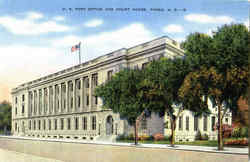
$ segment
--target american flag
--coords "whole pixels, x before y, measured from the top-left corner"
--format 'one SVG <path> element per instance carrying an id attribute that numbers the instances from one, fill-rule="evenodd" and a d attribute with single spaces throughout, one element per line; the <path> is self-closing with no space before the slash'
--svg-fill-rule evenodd
<path id="1" fill-rule="evenodd" d="M 72 52 L 76 51 L 80 49 L 80 42 L 79 44 L 72 46 L 71 51 Z"/>

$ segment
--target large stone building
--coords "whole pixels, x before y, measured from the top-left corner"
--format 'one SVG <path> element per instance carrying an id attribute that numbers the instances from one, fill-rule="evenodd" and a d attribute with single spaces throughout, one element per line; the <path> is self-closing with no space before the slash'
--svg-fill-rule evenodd
<path id="1" fill-rule="evenodd" d="M 15 135 L 28 136 L 44 138 L 64 138 L 79 139 L 102 140 L 108 140 L 120 134 L 128 134 L 134 131 L 128 124 L 126 120 L 120 119 L 120 116 L 107 109 L 102 109 L 102 100 L 94 95 L 94 91 L 95 87 L 110 79 L 113 74 L 124 68 L 144 68 L 148 62 L 163 57 L 173 58 L 178 57 L 182 57 L 184 53 L 177 42 L 166 37 L 162 37 L 127 49 L 124 48 L 99 57 L 90 61 L 78 65 L 18 86 L 12 90 L 13 103 L 12 120 L 12 133 Z M 164 129 L 164 119 L 154 114 L 147 120 L 144 120 L 141 125 L 140 133 L 145 133 L 151 135 L 158 132 L 163 133 Z"/>
<path id="2" fill-rule="evenodd" d="M 99 57 L 95 59 L 41 78 L 21 85 L 12 90 L 12 99 L 13 103 L 12 118 L 12 131 L 13 135 L 27 136 L 45 138 L 65 138 L 76 139 L 99 140 L 113 140 L 117 135 L 122 134 L 128 135 L 133 132 L 133 127 L 129 126 L 127 121 L 120 118 L 119 114 L 115 114 L 109 109 L 102 109 L 102 100 L 94 95 L 94 91 L 95 87 L 109 80 L 113 74 L 124 68 L 144 68 L 148 62 L 164 57 L 171 58 L 180 57 L 184 57 L 184 51 L 180 49 L 179 44 L 167 37 L 163 37 L 126 49 L 124 48 Z M 177 119 L 177 131 L 176 136 L 177 140 L 193 140 L 199 126 L 204 125 L 203 122 L 213 124 L 216 115 L 209 116 L 208 118 L 195 119 L 193 114 L 188 111 L 184 111 L 180 119 Z M 158 132 L 169 136 L 170 128 L 170 123 L 167 116 L 161 118 L 156 114 L 152 113 L 150 117 L 141 122 L 139 133 L 142 134 L 152 135 Z M 215 131 L 212 131 L 210 124 L 202 129 L 212 138 L 216 136 Z M 198 124 L 193 128 L 193 121 Z M 229 124 L 232 118 L 227 118 Z"/>

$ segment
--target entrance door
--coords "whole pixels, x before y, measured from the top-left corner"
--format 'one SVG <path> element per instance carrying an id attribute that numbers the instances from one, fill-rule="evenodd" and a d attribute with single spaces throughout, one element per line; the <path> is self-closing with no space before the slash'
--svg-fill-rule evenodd
<path id="1" fill-rule="evenodd" d="M 106 135 L 112 135 L 113 133 L 113 119 L 111 115 L 107 117 L 106 122 Z"/>

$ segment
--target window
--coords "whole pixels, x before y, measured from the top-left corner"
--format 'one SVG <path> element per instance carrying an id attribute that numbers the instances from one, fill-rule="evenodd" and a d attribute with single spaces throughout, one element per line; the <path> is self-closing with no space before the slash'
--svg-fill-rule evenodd
<path id="1" fill-rule="evenodd" d="M 22 113 L 24 113 L 24 105 L 22 105 Z"/>
<path id="2" fill-rule="evenodd" d="M 25 99 L 25 95 L 22 95 L 22 100 L 24 103 Z"/>
<path id="3" fill-rule="evenodd" d="M 17 116 L 17 106 L 15 109 L 15 113 Z"/>
<path id="4" fill-rule="evenodd" d="M 34 119 L 34 122 L 33 127 L 35 131 L 36 129 L 36 121 Z"/>
<path id="5" fill-rule="evenodd" d="M 64 119 L 63 118 L 59 119 L 61 120 L 61 130 L 65 129 L 64 128 Z"/>
<path id="6" fill-rule="evenodd" d="M 97 106 L 98 102 L 98 98 L 99 97 L 95 96 L 95 103 Z"/>
<path id="7" fill-rule="evenodd" d="M 113 70 L 111 70 L 107 72 L 107 77 L 108 81 L 111 80 L 113 74 Z"/>
<path id="8" fill-rule="evenodd" d="M 67 119 L 68 125 L 68 130 L 72 129 L 71 128 L 71 122 L 70 118 Z"/>
<path id="9" fill-rule="evenodd" d="M 198 117 L 194 117 L 194 131 L 197 131 L 198 129 Z"/>
<path id="10" fill-rule="evenodd" d="M 166 129 L 169 129 L 169 123 L 170 122 L 166 121 L 165 126 Z"/>
<path id="11" fill-rule="evenodd" d="M 78 97 L 78 106 L 79 108 L 81 104 L 81 100 L 79 95 Z"/>
<path id="12" fill-rule="evenodd" d="M 69 91 L 71 91 L 72 93 L 73 89 L 73 85 L 72 81 L 69 81 L 68 83 L 68 87 Z"/>
<path id="13" fill-rule="evenodd" d="M 182 126 L 183 128 L 182 124 L 183 126 L 182 121 L 183 123 L 182 118 L 183 120 L 182 116 L 179 116 L 179 130 L 183 130 Z"/>
<path id="14" fill-rule="evenodd" d="M 81 89 L 81 83 L 80 79 L 77 79 L 76 81 L 77 89 L 81 90 L 79 89 Z"/>
<path id="15" fill-rule="evenodd" d="M 17 131 L 17 123 L 15 123 L 15 131 Z"/>
<path id="16" fill-rule="evenodd" d="M 118 123 L 116 123 L 115 126 L 115 135 L 119 134 L 118 133 Z"/>
<path id="17" fill-rule="evenodd" d="M 76 116 L 75 121 L 75 130 L 78 130 L 79 126 L 78 116 L 77 118 Z"/>
<path id="18" fill-rule="evenodd" d="M 29 130 L 31 130 L 31 119 L 29 122 Z"/>
<path id="19" fill-rule="evenodd" d="M 49 118 L 49 130 L 51 130 L 51 120 Z"/>
<path id="20" fill-rule="evenodd" d="M 65 110 L 66 106 L 66 101 L 67 100 L 63 99 L 63 107 Z"/>
<path id="21" fill-rule="evenodd" d="M 206 131 L 207 131 L 207 116 L 204 116 L 203 121 L 204 126 L 203 124 L 203 130 Z"/>
<path id="22" fill-rule="evenodd" d="M 186 119 L 186 130 L 189 131 L 189 116 L 187 116 Z"/>
<path id="23" fill-rule="evenodd" d="M 41 122 L 42 121 L 38 120 L 38 130 L 42 129 L 41 128 Z"/>
<path id="24" fill-rule="evenodd" d="M 15 102 L 17 105 L 18 101 L 17 96 L 15 99 Z"/>
<path id="25" fill-rule="evenodd" d="M 211 130 L 214 131 L 215 123 L 215 117 L 213 115 L 211 122 Z"/>
<path id="26" fill-rule="evenodd" d="M 73 108 L 73 97 L 71 97 L 70 107 Z"/>
<path id="27" fill-rule="evenodd" d="M 55 126 L 55 130 L 57 130 L 57 119 L 55 119 L 54 122 Z"/>
<path id="28" fill-rule="evenodd" d="M 92 77 L 93 85 L 96 86 L 98 85 L 98 74 L 96 73 L 97 74 L 93 74 Z"/>
<path id="29" fill-rule="evenodd" d="M 88 107 L 89 103 L 89 95 L 87 95 L 86 98 L 86 104 Z"/>
<path id="30" fill-rule="evenodd" d="M 228 118 L 225 118 L 225 121 L 228 125 Z"/>
<path id="31" fill-rule="evenodd" d="M 92 130 L 96 130 L 96 116 L 92 116 Z"/>
<path id="32" fill-rule="evenodd" d="M 83 117 L 83 130 L 87 130 L 87 117 Z"/>
<path id="33" fill-rule="evenodd" d="M 87 76 L 85 79 L 84 77 L 85 83 L 85 88 L 89 88 L 89 78 Z"/>
<path id="34" fill-rule="evenodd" d="M 46 120 L 43 120 L 43 129 L 46 130 Z"/>

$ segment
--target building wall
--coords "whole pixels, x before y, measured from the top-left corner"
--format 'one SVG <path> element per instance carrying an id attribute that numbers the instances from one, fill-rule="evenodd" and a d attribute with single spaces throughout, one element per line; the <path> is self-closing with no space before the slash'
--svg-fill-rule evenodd
<path id="1" fill-rule="evenodd" d="M 181 130 L 179 126 L 180 124 L 180 118 L 177 118 L 176 125 L 176 138 L 175 136 L 176 141 L 194 141 L 199 130 L 201 134 L 202 135 L 207 134 L 210 141 L 211 140 L 217 140 L 217 132 L 212 124 L 212 118 L 214 117 L 215 124 L 217 123 L 218 119 L 217 115 L 218 111 L 217 107 L 213 107 L 213 106 L 210 100 L 208 100 L 208 106 L 211 112 L 211 114 L 207 115 L 207 123 L 206 125 L 204 120 L 205 116 L 203 115 L 199 117 L 198 118 L 198 125 L 197 129 L 195 129 L 194 124 L 195 120 L 194 113 L 190 111 L 186 110 L 183 111 L 180 116 L 182 117 L 182 124 Z M 170 136 L 171 135 L 170 118 L 166 114 L 165 119 L 165 130 L 164 132 L 166 136 Z M 225 116 L 222 120 L 224 124 L 232 125 L 232 113 L 229 111 L 227 111 Z M 189 118 L 188 121 L 188 127 L 187 124 L 187 117 Z"/>
<path id="2" fill-rule="evenodd" d="M 112 71 L 112 75 L 124 68 L 142 68 L 143 64 L 162 57 L 174 58 L 175 57 L 181 57 L 184 55 L 183 51 L 179 48 L 179 44 L 167 37 L 162 37 L 149 42 L 148 42 L 126 49 L 124 48 L 99 57 L 95 59 L 58 72 L 21 85 L 13 89 L 12 92 L 13 101 L 17 100 L 18 101 L 13 103 L 13 109 L 17 109 L 17 114 L 13 110 L 12 119 L 12 133 L 15 135 L 50 138 L 79 138 L 96 139 L 106 134 L 107 120 L 108 115 L 111 115 L 113 119 L 113 135 L 122 134 L 125 132 L 126 122 L 120 119 L 119 115 L 112 113 L 110 109 L 104 110 L 102 108 L 102 102 L 100 98 L 96 98 L 94 94 L 95 87 L 107 81 L 108 79 L 108 72 Z M 153 132 L 162 131 L 162 119 L 153 118 L 148 121 L 149 131 Z M 87 130 L 83 129 L 82 117 L 87 117 Z M 62 130 L 60 123 L 61 119 L 64 119 L 64 127 Z M 67 123 L 70 119 L 70 129 L 68 129 Z M 96 118 L 95 122 L 92 122 L 92 117 L 95 116 Z M 95 123 L 95 129 L 92 129 L 92 123 Z M 21 96 L 25 96 L 23 101 Z M 22 111 L 22 106 L 24 106 L 24 111 Z M 76 129 L 76 125 L 78 125 L 79 129 Z M 74 123 L 78 120 L 78 124 Z M 44 120 L 45 122 L 45 130 L 44 127 Z"/>

